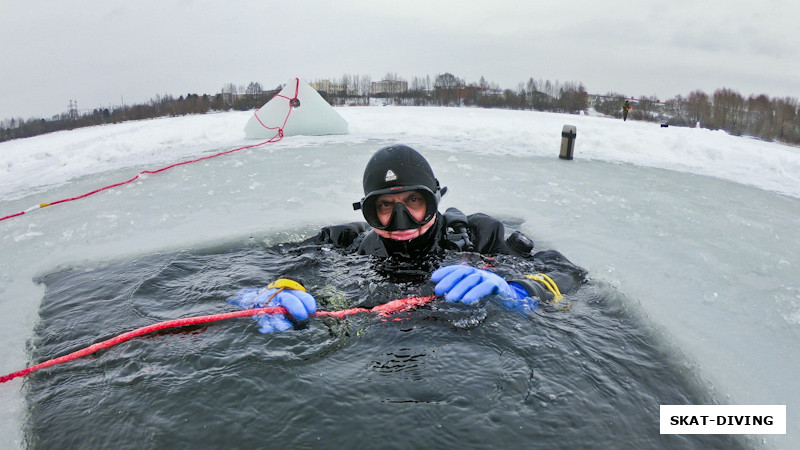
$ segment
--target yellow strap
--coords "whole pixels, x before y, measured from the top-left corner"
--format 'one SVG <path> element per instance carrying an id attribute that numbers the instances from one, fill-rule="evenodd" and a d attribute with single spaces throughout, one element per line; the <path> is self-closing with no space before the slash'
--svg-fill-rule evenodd
<path id="1" fill-rule="evenodd" d="M 546 274 L 540 273 L 536 275 L 525 275 L 526 278 L 539 282 L 545 286 L 554 296 L 553 303 L 556 304 L 560 302 L 563 298 L 563 296 L 560 292 L 558 287 L 554 280 Z"/>
<path id="2" fill-rule="evenodd" d="M 268 289 L 272 289 L 274 288 L 296 290 L 306 292 L 306 289 L 299 283 L 291 279 L 281 278 L 272 283 L 268 285 Z"/>
<path id="3" fill-rule="evenodd" d="M 51 205 L 51 203 L 41 203 L 39 206 L 39 208 L 43 208 Z"/>

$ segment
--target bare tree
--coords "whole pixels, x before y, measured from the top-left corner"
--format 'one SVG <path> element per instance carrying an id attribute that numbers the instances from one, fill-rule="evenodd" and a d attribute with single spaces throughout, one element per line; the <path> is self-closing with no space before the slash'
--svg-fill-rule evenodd
<path id="1" fill-rule="evenodd" d="M 343 95 L 346 99 L 354 90 L 352 90 L 352 76 L 348 74 L 343 74 L 341 80 L 341 84 L 344 90 Z"/>
<path id="2" fill-rule="evenodd" d="M 772 127 L 773 119 L 773 113 L 771 101 L 767 96 L 762 94 L 756 97 L 751 96 L 748 100 L 747 104 L 749 115 L 749 133 L 757 137 L 768 138 Z"/>
<path id="3" fill-rule="evenodd" d="M 441 105 L 448 105 L 457 104 L 460 97 L 460 91 L 464 86 L 464 81 L 450 73 L 445 73 L 437 76 L 434 83 L 434 89 L 436 92 L 437 99 Z"/>
<path id="4" fill-rule="evenodd" d="M 370 100 L 370 92 L 372 80 L 370 75 L 362 75 L 361 78 L 360 87 L 361 91 L 359 93 L 363 99 L 365 105 L 368 105 Z"/>
<path id="5" fill-rule="evenodd" d="M 692 124 L 698 123 L 703 124 L 711 117 L 711 103 L 707 94 L 699 90 L 697 90 L 690 93 L 687 99 L 687 111 Z"/>
<path id="6" fill-rule="evenodd" d="M 775 118 L 773 127 L 772 136 L 782 141 L 797 142 L 798 135 L 800 135 L 800 130 L 798 120 L 798 102 L 796 98 L 787 97 L 779 99 L 773 99 L 773 109 L 775 112 Z"/>
<path id="7" fill-rule="evenodd" d="M 387 73 L 384 77 L 383 81 L 386 81 L 385 86 L 385 94 L 389 97 L 395 97 L 397 94 L 397 85 L 399 78 L 396 73 Z"/>
<path id="8" fill-rule="evenodd" d="M 711 120 L 708 126 L 714 129 L 723 129 L 731 132 L 735 134 L 741 134 L 745 120 L 746 110 L 744 98 L 736 92 L 730 89 L 723 88 L 715 91 L 712 97 L 712 105 Z"/>
<path id="9" fill-rule="evenodd" d="M 575 113 L 586 109 L 588 104 L 588 94 L 582 83 L 567 82 L 559 91 L 558 104 L 560 110 L 571 113 Z"/>
<path id="10" fill-rule="evenodd" d="M 256 82 L 250 82 L 246 89 L 246 95 L 253 97 L 259 96 L 263 91 L 262 87 L 261 87 L 260 83 Z"/>
<path id="11" fill-rule="evenodd" d="M 227 83 L 222 89 L 223 99 L 228 106 L 233 106 L 238 96 L 238 89 L 234 83 Z"/>

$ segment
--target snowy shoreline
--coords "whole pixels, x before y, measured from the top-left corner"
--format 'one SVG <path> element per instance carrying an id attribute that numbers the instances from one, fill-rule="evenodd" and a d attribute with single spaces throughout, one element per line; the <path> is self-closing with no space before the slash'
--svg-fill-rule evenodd
<path id="1" fill-rule="evenodd" d="M 788 145 L 729 135 L 722 131 L 674 127 L 664 128 L 649 122 L 623 122 L 619 119 L 527 111 L 431 107 L 390 107 L 341 107 L 336 109 L 350 124 L 350 136 L 316 139 L 335 142 L 360 141 L 367 138 L 397 136 L 398 140 L 416 136 L 435 136 L 474 143 L 463 148 L 450 148 L 453 152 L 468 151 L 490 155 L 557 155 L 562 123 L 577 125 L 575 158 L 623 163 L 716 177 L 794 197 L 800 198 L 800 149 Z M 131 167 L 131 175 L 158 166 L 258 142 L 244 139 L 241 126 L 253 112 L 224 112 L 204 115 L 154 119 L 58 132 L 36 137 L 0 143 L 0 194 L 7 200 L 18 198 L 32 189 L 66 182 L 76 177 Z M 310 144 L 311 138 L 292 137 L 274 146 Z M 481 148 L 475 148 L 475 142 L 486 144 Z"/>

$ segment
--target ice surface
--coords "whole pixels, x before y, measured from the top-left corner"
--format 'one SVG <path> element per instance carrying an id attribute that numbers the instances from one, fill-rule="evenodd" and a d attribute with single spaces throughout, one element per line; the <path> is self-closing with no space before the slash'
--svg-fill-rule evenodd
<path id="1" fill-rule="evenodd" d="M 356 107 L 335 109 L 350 123 L 350 135 L 299 137 L 176 168 L 82 200 L 41 209 L 0 223 L 0 372 L 6 374 L 28 365 L 26 349 L 44 290 L 35 277 L 65 266 L 94 267 L 116 260 L 181 249 L 234 245 L 250 241 L 293 240 L 324 225 L 361 219 L 350 205 L 361 198 L 361 171 L 372 152 L 384 145 L 400 141 L 418 149 L 428 158 L 442 184 L 450 187 L 441 207 L 456 206 L 468 213 L 481 211 L 517 223 L 542 248 L 556 248 L 587 269 L 595 280 L 613 285 L 629 298 L 631 314 L 643 314 L 665 341 L 685 356 L 687 370 L 696 370 L 722 399 L 737 404 L 787 404 L 790 412 L 800 406 L 800 396 L 795 387 L 800 360 L 797 355 L 800 316 L 800 149 L 702 129 L 662 128 L 656 124 L 535 112 L 458 108 Z M 133 177 L 138 172 L 247 145 L 241 127 L 253 114 L 236 112 L 135 122 L 58 133 L 0 144 L 0 217 L 37 204 L 74 196 Z M 0 386 L 0 447 L 19 446 L 22 413 L 21 379 Z M 558 160 L 562 125 L 577 125 L 575 161 Z M 789 420 L 787 435 L 769 438 L 768 443 L 786 448 L 800 446 L 800 423 Z"/>

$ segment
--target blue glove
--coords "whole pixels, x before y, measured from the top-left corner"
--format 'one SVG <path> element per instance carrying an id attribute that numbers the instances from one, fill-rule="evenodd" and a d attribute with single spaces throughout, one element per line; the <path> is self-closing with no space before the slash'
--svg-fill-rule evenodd
<path id="1" fill-rule="evenodd" d="M 432 274 L 432 280 L 437 283 L 435 290 L 436 295 L 445 295 L 445 300 L 449 302 L 462 302 L 466 304 L 471 304 L 483 297 L 490 294 L 497 294 L 504 298 L 500 302 L 509 310 L 521 313 L 526 316 L 533 310 L 538 307 L 538 299 L 531 298 L 524 287 L 514 282 L 509 283 L 494 273 L 464 265 L 451 265 L 439 269 Z"/>
<path id="2" fill-rule="evenodd" d="M 525 293 L 523 293 L 521 298 L 503 298 L 501 302 L 508 310 L 520 313 L 526 317 L 534 310 L 538 308 L 538 299 L 534 297 L 530 297 Z M 524 292 L 523 288 L 515 283 L 512 282 L 508 284 L 516 291 L 518 288 Z"/>
<path id="3" fill-rule="evenodd" d="M 437 296 L 444 295 L 447 302 L 461 302 L 468 305 L 473 303 L 486 295 L 497 294 L 505 298 L 518 299 L 518 293 L 503 278 L 491 272 L 484 270 L 464 265 L 451 265 L 436 270 L 431 277 L 432 281 L 437 282 L 434 290 Z"/>
<path id="4" fill-rule="evenodd" d="M 263 289 L 248 288 L 240 291 L 233 296 L 227 299 L 228 303 L 247 309 L 269 306 L 280 306 L 286 309 L 289 315 L 297 321 L 307 320 L 308 316 L 316 312 L 316 300 L 305 291 L 285 289 L 279 292 L 277 288 L 269 289 Z M 284 316 L 275 314 L 254 315 L 260 326 L 259 331 L 263 333 L 269 333 L 286 330 L 293 326 L 293 322 Z M 277 292 L 279 293 L 272 297 Z"/>

